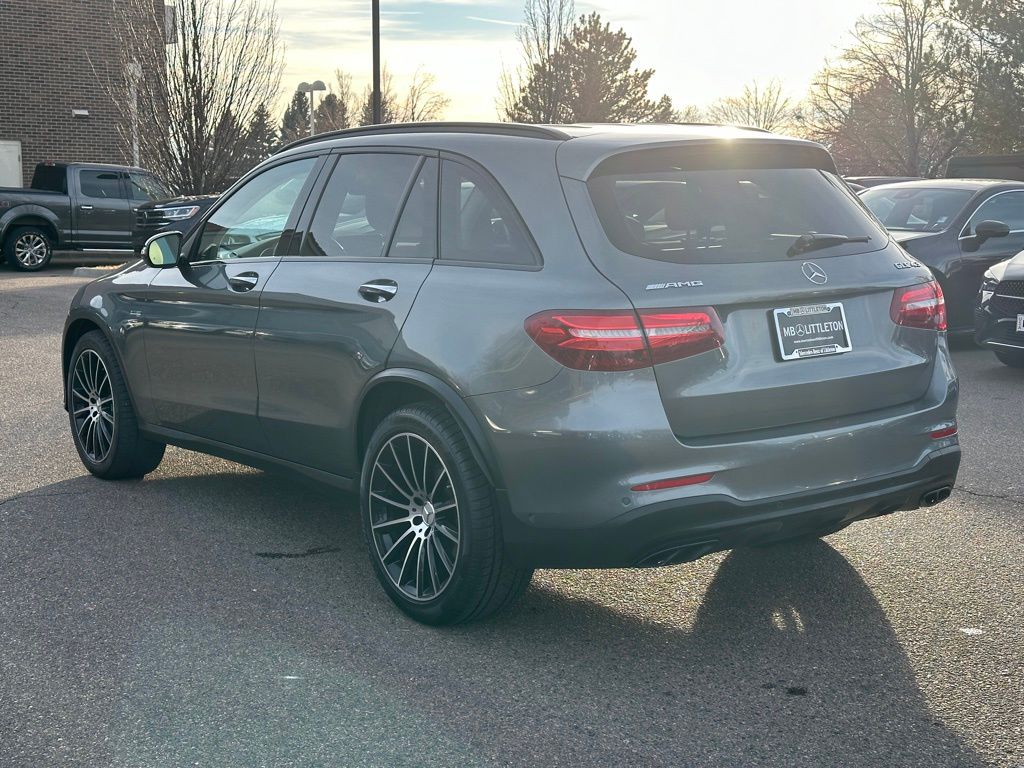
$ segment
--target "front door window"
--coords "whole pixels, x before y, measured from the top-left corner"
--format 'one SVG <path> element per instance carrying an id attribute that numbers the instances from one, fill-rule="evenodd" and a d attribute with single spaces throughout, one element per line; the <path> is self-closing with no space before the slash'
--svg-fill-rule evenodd
<path id="1" fill-rule="evenodd" d="M 247 182 L 218 207 L 204 226 L 197 249 L 194 253 L 192 262 L 223 261 L 245 258 L 274 256 L 278 245 L 316 163 L 316 158 L 305 158 L 272 167 Z"/>

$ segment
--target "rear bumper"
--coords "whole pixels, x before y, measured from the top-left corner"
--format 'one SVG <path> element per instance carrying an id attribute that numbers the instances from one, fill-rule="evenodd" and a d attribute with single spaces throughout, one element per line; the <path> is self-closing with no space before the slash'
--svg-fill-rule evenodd
<path id="1" fill-rule="evenodd" d="M 635 508 L 594 528 L 559 529 L 531 527 L 511 512 L 505 492 L 499 492 L 506 546 L 512 558 L 535 567 L 568 568 L 646 567 L 690 561 L 713 552 L 741 546 L 766 543 L 804 534 L 824 533 L 856 521 L 922 506 L 922 496 L 933 491 L 954 487 L 962 452 L 957 444 L 934 451 L 912 470 L 852 483 L 754 501 L 743 501 L 723 495 L 678 499 Z"/>

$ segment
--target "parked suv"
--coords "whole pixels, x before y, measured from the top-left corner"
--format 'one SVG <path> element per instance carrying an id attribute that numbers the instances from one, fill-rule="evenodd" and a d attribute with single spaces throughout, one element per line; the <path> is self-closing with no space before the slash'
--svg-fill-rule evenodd
<path id="1" fill-rule="evenodd" d="M 908 259 L 841 180 L 827 151 L 815 144 L 751 130 L 712 126 L 535 126 L 472 124 L 414 124 L 351 130 L 294 144 L 247 175 L 218 201 L 191 235 L 160 234 L 147 245 L 146 260 L 85 286 L 73 300 L 64 335 L 63 364 L 71 432 L 84 465 L 99 478 L 138 477 L 157 468 L 167 442 L 258 465 L 281 464 L 359 493 L 367 551 L 382 586 L 397 605 L 417 620 L 440 625 L 483 617 L 523 592 L 535 567 L 625 567 L 676 564 L 722 549 L 827 534 L 858 520 L 939 502 L 951 492 L 960 460 L 955 417 L 957 381 L 947 349 L 943 297 L 929 271 Z"/>

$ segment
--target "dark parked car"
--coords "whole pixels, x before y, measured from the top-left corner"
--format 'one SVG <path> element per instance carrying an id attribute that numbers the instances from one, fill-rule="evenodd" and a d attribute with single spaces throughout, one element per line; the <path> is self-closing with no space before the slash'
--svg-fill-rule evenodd
<path id="1" fill-rule="evenodd" d="M 860 198 L 892 233 L 894 237 L 910 255 L 931 269 L 942 287 L 945 296 L 951 331 L 971 331 L 974 327 L 974 310 L 983 275 L 987 269 L 1024 249 L 1024 183 L 987 180 L 932 179 L 875 187 L 860 194 Z"/>
<path id="2" fill-rule="evenodd" d="M 976 342 L 992 349 L 998 359 L 1006 365 L 1017 368 L 1024 368 L 1024 252 L 1011 259 L 998 263 L 985 272 L 979 294 L 976 315 Z"/>
<path id="3" fill-rule="evenodd" d="M 151 172 L 141 168 L 87 163 L 43 163 L 36 166 L 30 188 L 0 188 L 0 252 L 8 264 L 19 270 L 36 271 L 47 267 L 54 249 L 74 250 L 131 251 L 136 208 L 148 202 L 171 197 L 164 184 Z"/>
<path id="4" fill-rule="evenodd" d="M 394 602 L 417 620 L 440 624 L 479 618 L 502 608 L 525 589 L 534 568 L 654 566 L 683 562 L 729 547 L 824 535 L 860 520 L 940 502 L 954 485 L 960 459 L 956 421 L 957 381 L 947 347 L 942 293 L 929 271 L 906 257 L 842 181 L 828 152 L 819 145 L 752 130 L 710 126 L 524 126 L 505 124 L 408 124 L 346 131 L 294 144 L 258 167 L 222 196 L 190 236 L 159 234 L 147 246 L 145 260 L 83 287 L 73 300 L 65 330 L 62 359 L 71 432 L 83 464 L 99 478 L 138 477 L 158 466 L 167 442 L 260 465 L 282 465 L 359 493 L 367 551 L 381 585 Z"/>
<path id="5" fill-rule="evenodd" d="M 147 202 L 140 205 L 135 209 L 136 215 L 133 236 L 133 246 L 136 253 L 141 255 L 143 247 L 150 237 L 160 232 L 174 231 L 186 234 L 201 220 L 202 216 L 213 204 L 217 199 L 218 195 L 202 195 L 198 196 L 184 196 Z"/>

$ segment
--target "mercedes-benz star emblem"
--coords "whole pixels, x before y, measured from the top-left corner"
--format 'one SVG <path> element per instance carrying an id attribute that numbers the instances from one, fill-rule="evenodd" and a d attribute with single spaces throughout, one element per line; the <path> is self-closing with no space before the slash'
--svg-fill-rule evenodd
<path id="1" fill-rule="evenodd" d="M 821 267 L 812 262 L 804 262 L 802 266 L 802 273 L 810 282 L 820 285 L 826 283 L 828 279 L 827 275 Z"/>

